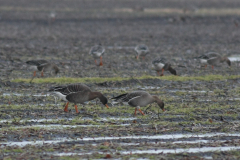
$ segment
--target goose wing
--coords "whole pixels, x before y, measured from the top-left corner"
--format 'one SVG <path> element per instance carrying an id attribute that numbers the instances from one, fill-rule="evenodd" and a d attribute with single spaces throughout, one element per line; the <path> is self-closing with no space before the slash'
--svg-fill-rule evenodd
<path id="1" fill-rule="evenodd" d="M 83 84 L 69 84 L 71 85 L 63 86 L 58 86 L 50 88 L 49 92 L 50 91 L 59 92 L 64 95 L 67 95 L 72 93 L 81 92 L 89 92 L 89 91 L 91 92 L 90 88 L 87 86 Z"/>
<path id="2" fill-rule="evenodd" d="M 134 92 L 123 94 L 113 98 L 111 98 L 117 100 L 115 101 L 125 102 L 129 102 L 134 99 L 138 98 L 149 93 L 142 91 L 136 91 Z"/>
<path id="3" fill-rule="evenodd" d="M 159 64 L 160 63 L 165 64 L 167 60 L 164 58 L 158 58 L 152 61 L 153 66 L 155 64 Z"/>
<path id="4" fill-rule="evenodd" d="M 66 97 L 66 99 L 70 102 L 76 103 L 80 103 L 82 104 L 87 101 L 89 101 L 89 97 L 90 91 L 88 90 L 82 90 L 84 91 L 73 92 L 69 93 Z"/>
<path id="5" fill-rule="evenodd" d="M 216 58 L 217 57 L 218 58 L 222 56 L 218 53 L 214 52 L 207 52 L 209 53 L 204 54 L 210 58 L 208 59 L 212 58 Z"/>
<path id="6" fill-rule="evenodd" d="M 25 62 L 29 65 L 31 65 L 38 66 L 43 65 L 48 63 L 48 61 L 44 60 L 32 60 Z"/>
<path id="7" fill-rule="evenodd" d="M 141 45 L 137 45 L 135 48 L 135 51 L 139 52 L 140 51 L 148 51 L 149 50 L 147 46 L 144 44 L 139 44 Z"/>
<path id="8" fill-rule="evenodd" d="M 98 46 L 93 46 L 90 51 L 90 54 L 95 54 L 99 53 L 103 54 L 105 52 L 105 48 L 102 46 L 100 45 L 96 45 Z"/>
<path id="9" fill-rule="evenodd" d="M 208 65 L 209 64 L 212 65 L 216 65 L 220 63 L 220 58 L 218 57 L 213 57 L 207 60 Z"/>

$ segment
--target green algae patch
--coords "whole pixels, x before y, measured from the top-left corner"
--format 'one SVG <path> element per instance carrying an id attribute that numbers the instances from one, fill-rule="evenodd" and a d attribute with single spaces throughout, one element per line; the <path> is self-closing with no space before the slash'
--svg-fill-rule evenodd
<path id="1" fill-rule="evenodd" d="M 117 81 L 128 80 L 132 78 L 113 77 L 109 78 L 95 77 L 78 78 L 64 77 L 58 77 L 54 78 L 41 78 L 35 79 L 31 82 L 36 83 L 99 83 L 107 81 Z M 15 79 L 11 82 L 30 82 L 31 79 L 25 79 L 19 78 L 21 79 Z"/>
<path id="2" fill-rule="evenodd" d="M 195 76 L 190 77 L 186 76 L 171 76 L 173 75 L 167 76 L 158 77 L 154 76 L 144 75 L 145 76 L 137 77 L 125 77 L 127 78 L 121 77 L 94 77 L 76 78 L 66 77 L 46 78 L 38 78 L 33 80 L 33 83 L 100 83 L 108 81 L 121 81 L 135 79 L 141 80 L 144 79 L 158 79 L 162 80 L 179 81 L 207 81 L 222 80 L 231 79 L 240 78 L 240 76 L 238 75 L 215 75 Z M 11 81 L 13 82 L 30 82 L 31 79 L 27 79 L 19 78 L 20 79 L 15 79 Z"/>

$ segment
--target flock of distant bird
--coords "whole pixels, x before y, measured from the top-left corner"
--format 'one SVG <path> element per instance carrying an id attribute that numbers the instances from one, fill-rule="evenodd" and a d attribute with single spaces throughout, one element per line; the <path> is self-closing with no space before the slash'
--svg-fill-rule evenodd
<path id="1" fill-rule="evenodd" d="M 68 106 L 69 102 L 74 103 L 75 107 L 76 113 L 79 113 L 77 107 L 77 103 L 83 104 L 88 101 L 98 98 L 104 106 L 105 105 L 108 109 L 108 101 L 106 97 L 102 93 L 98 92 L 91 91 L 91 90 L 88 86 L 78 83 L 80 84 L 73 84 L 61 86 L 52 87 L 49 91 L 56 95 L 62 100 L 66 102 L 64 110 L 66 112 L 68 112 Z M 144 114 L 139 108 L 155 102 L 165 112 L 163 101 L 158 98 L 157 96 L 151 95 L 147 92 L 143 91 L 136 91 L 129 93 L 127 93 L 111 98 L 121 103 L 126 104 L 130 106 L 135 107 L 135 116 L 138 110 L 143 116 Z M 212 70 L 215 66 L 225 62 L 231 67 L 231 61 L 226 57 L 224 57 L 217 53 L 213 52 L 210 52 L 195 58 L 201 59 L 199 61 L 207 67 L 208 64 L 212 66 Z M 53 63 L 49 62 L 45 60 L 33 60 L 25 62 L 34 70 L 33 79 L 36 75 L 36 71 L 40 71 L 43 77 L 43 72 L 48 70 L 52 71 L 56 74 L 59 73 L 59 68 Z M 174 75 L 178 75 L 177 74 L 176 70 L 172 68 L 170 63 L 164 58 L 159 58 L 152 61 L 152 65 L 154 69 L 155 69 L 159 76 L 163 76 L 163 73 L 165 70 L 169 72 Z M 89 53 L 92 55 L 95 61 L 96 65 L 103 66 L 102 57 L 105 51 L 104 47 L 100 45 L 97 45 L 92 47 Z M 134 47 L 137 54 L 136 58 L 138 59 L 141 57 L 144 59 L 147 54 L 149 54 L 149 50 L 147 46 L 143 44 Z M 97 60 L 100 57 L 100 62 L 98 65 Z M 160 71 L 162 72 L 160 75 Z"/>

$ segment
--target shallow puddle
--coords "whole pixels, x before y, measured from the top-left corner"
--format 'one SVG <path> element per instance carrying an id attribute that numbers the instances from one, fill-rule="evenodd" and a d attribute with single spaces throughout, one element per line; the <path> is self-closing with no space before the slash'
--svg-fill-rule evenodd
<path id="1" fill-rule="evenodd" d="M 26 120 L 21 120 L 17 122 L 23 123 L 21 122 L 49 122 L 53 121 L 54 123 L 54 121 L 63 120 L 69 121 L 70 120 L 74 120 L 71 118 L 66 118 L 68 119 L 64 118 L 66 119 L 62 118 L 64 119 L 32 119 L 28 120 L 30 119 Z M 15 119 L 12 119 L 8 120 L 0 120 L 0 123 L 13 122 L 14 120 Z"/>
<path id="2" fill-rule="evenodd" d="M 240 61 L 240 56 L 231 56 L 233 57 L 228 57 L 228 58 L 231 62 Z"/>
<path id="3" fill-rule="evenodd" d="M 175 149 L 166 149 L 150 150 L 139 150 L 127 151 L 123 151 L 119 153 L 123 154 L 155 154 L 164 153 L 162 154 L 171 153 L 192 153 L 207 152 L 224 151 L 235 150 L 240 149 L 240 146 L 229 146 L 227 147 L 209 147 L 195 148 L 181 149 L 183 148 Z"/>
<path id="4" fill-rule="evenodd" d="M 124 121 L 135 120 L 139 118 L 131 117 L 115 117 L 103 118 L 99 118 L 95 119 L 86 117 L 81 117 L 83 118 L 79 118 L 79 120 L 85 120 L 100 121 L 98 122 L 105 121 L 118 121 L 122 120 Z M 58 118 L 54 119 L 28 119 L 24 120 L 24 119 L 17 122 L 23 123 L 22 122 L 49 122 L 53 121 L 51 122 L 54 122 L 63 120 L 66 121 L 71 121 L 75 119 L 72 118 Z M 14 121 L 14 119 L 11 119 L 7 120 L 0 120 L 0 123 L 4 123 L 8 122 L 10 123 Z"/>
<path id="5" fill-rule="evenodd" d="M 61 140 L 54 140 L 52 141 L 30 141 L 16 142 L 10 142 L 0 143 L 1 146 L 16 146 L 23 147 L 27 145 L 36 145 L 51 144 L 55 144 L 61 142 L 65 142 Z"/>
<path id="6" fill-rule="evenodd" d="M 161 89 L 161 87 L 155 87 L 151 86 L 147 86 L 145 87 L 139 87 L 136 89 L 146 90 L 150 90 Z"/>
<path id="7" fill-rule="evenodd" d="M 134 49 L 136 47 L 134 46 L 106 46 L 107 49 Z"/>
<path id="8" fill-rule="evenodd" d="M 51 94 L 28 94 L 14 93 L 3 93 L 3 96 L 30 96 L 41 97 L 54 96 Z"/>
<path id="9" fill-rule="evenodd" d="M 15 145 L 19 146 L 32 145 L 41 145 L 45 143 L 49 143 L 48 144 L 52 143 L 56 143 L 68 141 L 92 141 L 111 140 L 131 139 L 139 139 L 137 140 L 144 139 L 176 139 L 176 141 L 170 143 L 180 144 L 181 143 L 189 143 L 193 144 L 198 143 L 204 143 L 221 142 L 225 142 L 225 140 L 220 140 L 216 141 L 212 140 L 200 140 L 186 141 L 180 140 L 182 141 L 177 141 L 177 139 L 182 138 L 200 138 L 209 137 L 220 136 L 218 137 L 225 136 L 236 136 L 236 137 L 240 136 L 240 134 L 236 134 L 218 133 L 210 133 L 208 134 L 195 135 L 189 134 L 185 134 L 165 135 L 145 136 L 134 136 L 114 137 L 105 137 L 85 138 L 81 138 L 71 139 L 63 137 L 62 138 L 58 138 L 54 140 L 46 141 L 34 141 L 14 142 L 6 142 L 0 143 L 2 145 L 12 146 Z M 142 143 L 120 143 L 120 145 L 139 145 Z M 165 142 L 147 142 L 150 143 L 156 144 L 159 143 L 167 143 Z M 91 145 L 95 145 L 97 144 L 93 144 Z"/>
<path id="10" fill-rule="evenodd" d="M 39 145 L 50 144 L 54 144 L 62 142 L 73 142 L 77 140 L 66 138 L 58 138 L 54 140 L 44 141 L 32 141 L 14 142 L 6 142 L 0 143 L 0 146 L 16 146 L 23 147 L 27 145 Z M 226 142 L 226 140 L 220 140 L 216 141 L 212 140 L 195 140 L 193 141 L 178 141 L 172 142 L 170 143 L 177 144 L 190 144 L 205 143 L 224 142 Z M 122 146 L 136 146 L 144 144 L 142 143 L 137 143 L 139 142 L 133 143 L 119 143 L 113 142 L 113 144 L 118 144 Z M 147 142 L 147 144 L 154 144 L 152 145 L 160 144 L 164 144 L 168 142 Z M 95 143 L 90 144 L 93 146 L 94 146 L 98 145 Z M 143 143 L 146 144 L 146 142 Z M 82 144 L 77 144 L 80 145 Z M 83 143 L 82 145 L 84 145 Z"/>
<path id="11" fill-rule="evenodd" d="M 192 134 L 178 134 L 166 135 L 162 135 L 146 136 L 131 136 L 115 137 L 102 137 L 88 138 L 84 138 L 78 139 L 76 140 L 86 141 L 107 140 L 111 140 L 128 139 L 169 139 L 186 138 L 199 138 L 206 137 L 223 136 L 240 136 L 240 134 L 235 134 L 219 133 L 210 133 L 206 134 L 200 134 L 196 135 Z"/>
<path id="12" fill-rule="evenodd" d="M 174 149 L 166 149 L 148 150 L 141 150 L 123 151 L 118 151 L 117 153 L 119 153 L 123 155 L 142 154 L 157 154 L 162 153 L 160 154 L 175 153 L 191 153 L 208 152 L 225 151 L 236 150 L 240 149 L 240 146 L 229 146 L 227 147 L 210 147 L 194 148 L 182 149 L 184 148 Z M 50 155 L 59 156 L 66 156 L 83 155 L 87 155 L 96 153 L 101 154 L 106 154 L 106 152 L 93 152 L 77 153 L 71 152 L 73 153 L 54 153 Z M 115 153 L 110 153 L 112 154 L 116 154 L 116 152 Z"/>
<path id="13" fill-rule="evenodd" d="M 177 90 L 173 89 L 175 90 L 167 90 L 170 92 L 183 92 L 196 93 L 200 93 L 213 92 L 213 91 L 197 90 L 179 90 L 175 89 Z"/>
<path id="14" fill-rule="evenodd" d="M 47 129 L 51 128 L 50 129 L 54 128 L 55 129 L 70 128 L 85 127 L 99 127 L 114 126 L 128 126 L 132 124 L 121 124 L 105 125 L 62 125 L 54 124 L 50 124 L 48 125 L 34 125 L 18 126 L 13 127 L 16 128 L 31 128 L 35 127 L 42 128 L 49 128 Z"/>

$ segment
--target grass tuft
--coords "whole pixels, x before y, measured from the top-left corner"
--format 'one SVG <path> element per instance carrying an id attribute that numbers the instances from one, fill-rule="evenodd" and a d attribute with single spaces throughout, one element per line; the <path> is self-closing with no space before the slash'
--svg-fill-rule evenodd
<path id="1" fill-rule="evenodd" d="M 33 83 L 99 83 L 107 81 L 117 81 L 130 80 L 133 78 L 113 77 L 107 77 L 103 78 L 99 77 L 92 77 L 80 78 L 62 77 L 57 77 L 53 78 L 38 78 L 33 80 Z M 229 75 L 224 76 L 222 75 L 210 75 L 200 76 L 188 77 L 182 76 L 184 77 L 178 76 L 168 76 L 158 77 L 154 76 L 144 75 L 145 76 L 138 77 L 134 77 L 134 79 L 140 79 L 138 80 L 145 79 L 157 79 L 175 81 L 207 81 L 222 80 L 231 79 L 240 78 L 240 76 L 238 75 Z M 20 79 L 15 79 L 11 81 L 13 82 L 30 82 L 31 79 L 27 79 L 19 78 Z"/>

